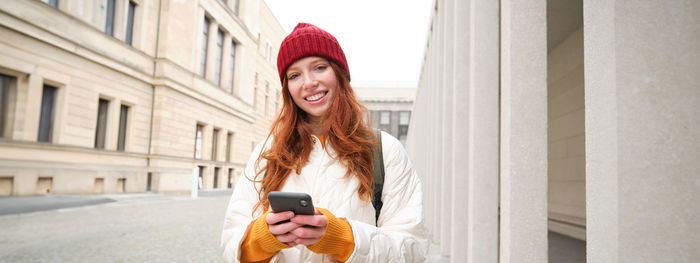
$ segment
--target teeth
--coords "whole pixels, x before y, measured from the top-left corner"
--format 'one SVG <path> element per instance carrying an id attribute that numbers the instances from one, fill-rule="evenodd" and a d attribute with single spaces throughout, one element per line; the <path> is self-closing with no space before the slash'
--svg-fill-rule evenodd
<path id="1" fill-rule="evenodd" d="M 307 101 L 313 101 L 317 100 L 321 98 L 326 94 L 324 93 L 320 93 L 316 94 L 312 96 L 306 98 Z"/>

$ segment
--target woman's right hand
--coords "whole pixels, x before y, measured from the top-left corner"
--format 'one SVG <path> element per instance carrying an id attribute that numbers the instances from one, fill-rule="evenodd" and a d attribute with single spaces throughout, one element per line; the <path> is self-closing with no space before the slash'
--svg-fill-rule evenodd
<path id="1" fill-rule="evenodd" d="M 290 211 L 275 213 L 268 213 L 265 219 L 269 230 L 277 240 L 289 246 L 293 247 L 297 245 L 294 241 L 298 239 L 298 237 L 290 232 L 302 226 L 301 225 L 288 221 L 294 216 L 294 212 Z"/>

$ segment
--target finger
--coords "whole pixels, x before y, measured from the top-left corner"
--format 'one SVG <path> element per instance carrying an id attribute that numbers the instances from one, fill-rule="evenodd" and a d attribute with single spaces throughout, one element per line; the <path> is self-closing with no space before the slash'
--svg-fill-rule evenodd
<path id="1" fill-rule="evenodd" d="M 324 227 L 299 227 L 299 228 L 292 230 L 290 233 L 302 239 L 309 239 L 318 238 L 322 237 L 325 232 L 326 228 Z"/>
<path id="2" fill-rule="evenodd" d="M 278 235 L 285 234 L 299 227 L 301 227 L 301 225 L 291 222 L 286 222 L 288 223 L 284 223 L 269 225 L 268 226 L 269 231 L 274 235 Z"/>
<path id="3" fill-rule="evenodd" d="M 289 233 L 285 234 L 279 235 L 275 235 L 275 238 L 281 242 L 284 243 L 294 242 L 295 240 L 299 238 L 293 234 Z"/>
<path id="4" fill-rule="evenodd" d="M 300 225 L 308 225 L 318 227 L 325 227 L 327 224 L 327 219 L 324 215 L 320 214 L 322 215 L 297 215 L 291 218 L 291 222 L 293 222 Z"/>
<path id="5" fill-rule="evenodd" d="M 294 213 L 291 211 L 285 211 L 287 212 L 273 213 L 268 213 L 265 219 L 268 225 L 272 225 L 282 221 L 288 220 L 294 217 Z"/>
<path id="6" fill-rule="evenodd" d="M 319 241 L 321 239 L 319 238 L 313 238 L 309 239 L 305 238 L 300 238 L 294 241 L 297 244 L 299 244 L 307 246 L 313 245 Z"/>

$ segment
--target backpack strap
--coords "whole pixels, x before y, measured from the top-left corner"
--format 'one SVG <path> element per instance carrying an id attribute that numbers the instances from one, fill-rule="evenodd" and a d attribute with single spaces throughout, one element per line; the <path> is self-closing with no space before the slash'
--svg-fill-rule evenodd
<path id="1" fill-rule="evenodd" d="M 382 199 L 382 193 L 384 182 L 384 168 L 382 146 L 381 134 L 381 130 L 374 128 L 373 129 L 378 142 L 373 149 L 372 153 L 373 157 L 373 179 L 374 177 L 373 186 L 373 198 L 372 203 L 375 209 L 375 224 L 378 224 L 378 220 L 383 204 Z"/>

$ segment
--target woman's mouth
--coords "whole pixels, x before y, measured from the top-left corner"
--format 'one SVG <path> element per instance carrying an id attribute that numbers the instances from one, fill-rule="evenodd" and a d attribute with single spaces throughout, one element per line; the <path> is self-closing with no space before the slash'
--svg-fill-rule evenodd
<path id="1" fill-rule="evenodd" d="M 317 101 L 324 97 L 327 93 L 327 91 L 325 92 L 318 93 L 308 97 L 304 98 L 305 100 L 310 102 Z"/>

